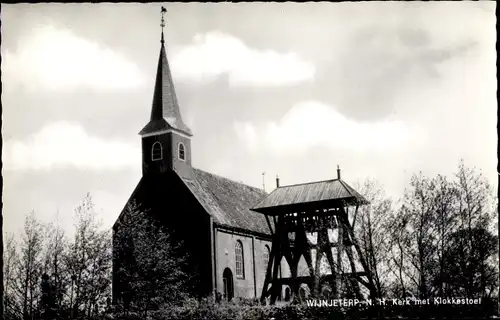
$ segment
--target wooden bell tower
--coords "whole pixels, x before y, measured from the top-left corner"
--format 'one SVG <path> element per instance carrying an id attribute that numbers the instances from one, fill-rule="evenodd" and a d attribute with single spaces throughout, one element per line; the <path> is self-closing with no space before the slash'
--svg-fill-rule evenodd
<path id="1" fill-rule="evenodd" d="M 261 297 L 262 303 L 269 297 L 273 305 L 281 294 L 283 286 L 287 285 L 291 290 L 292 297 L 298 297 L 300 285 L 307 284 L 312 297 L 319 297 L 321 288 L 325 285 L 331 288 L 334 298 L 345 298 L 346 294 L 353 298 L 363 299 L 361 284 L 373 299 L 376 294 L 371 274 L 355 237 L 353 226 L 359 206 L 369 203 L 363 197 L 340 178 L 340 168 L 337 179 L 296 185 L 278 187 L 257 205 L 252 210 L 265 215 L 272 233 L 272 247 Z M 278 277 L 282 259 L 286 260 L 290 269 L 290 277 Z M 298 275 L 299 262 L 303 256 L 307 266 L 309 276 Z M 352 224 L 349 220 L 349 211 L 351 207 Z"/>

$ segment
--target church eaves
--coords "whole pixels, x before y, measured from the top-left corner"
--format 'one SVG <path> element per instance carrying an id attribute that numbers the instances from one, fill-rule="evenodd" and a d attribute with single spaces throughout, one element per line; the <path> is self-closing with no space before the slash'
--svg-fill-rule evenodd
<path id="1" fill-rule="evenodd" d="M 162 32 L 161 47 L 157 71 L 152 107 L 150 122 L 140 131 L 139 135 L 144 135 L 166 130 L 174 130 L 179 131 L 189 136 L 192 136 L 192 132 L 183 121 L 181 115 L 169 65 L 167 58 L 164 41 L 163 30 Z"/>

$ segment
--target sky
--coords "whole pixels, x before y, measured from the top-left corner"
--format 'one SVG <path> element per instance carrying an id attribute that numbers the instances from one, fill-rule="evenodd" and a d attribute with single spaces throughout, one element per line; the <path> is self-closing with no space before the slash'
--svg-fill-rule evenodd
<path id="1" fill-rule="evenodd" d="M 394 200 L 401 197 L 413 173 L 453 175 L 461 159 L 484 174 L 493 186 L 497 185 L 497 164 L 496 37 L 495 2 L 403 2 L 289 3 L 167 3 L 165 34 L 167 53 L 183 118 L 193 132 L 192 145 L 193 166 L 244 183 L 271 191 L 278 174 L 283 185 L 335 178 L 338 164 L 345 182 L 353 185 L 368 178 L 376 179 Z M 2 4 L 2 70 L 4 213 L 4 232 L 17 232 L 22 228 L 24 216 L 33 209 L 41 221 L 57 221 L 71 233 L 74 210 L 88 192 L 92 195 L 98 218 L 105 227 L 111 227 L 141 177 L 140 129 L 149 121 L 160 43 L 160 4 Z"/>

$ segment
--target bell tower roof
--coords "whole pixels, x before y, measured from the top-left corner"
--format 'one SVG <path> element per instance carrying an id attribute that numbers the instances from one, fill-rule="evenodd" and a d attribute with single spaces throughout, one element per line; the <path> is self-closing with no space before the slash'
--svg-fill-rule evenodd
<path id="1" fill-rule="evenodd" d="M 162 7 L 162 20 L 161 45 L 154 91 L 151 114 L 149 123 L 140 131 L 139 135 L 147 135 L 162 131 L 169 130 L 179 131 L 191 137 L 193 133 L 183 121 L 181 115 L 179 106 L 166 53 L 163 29 L 165 25 L 165 21 L 163 16 L 166 12 L 166 8 Z"/>

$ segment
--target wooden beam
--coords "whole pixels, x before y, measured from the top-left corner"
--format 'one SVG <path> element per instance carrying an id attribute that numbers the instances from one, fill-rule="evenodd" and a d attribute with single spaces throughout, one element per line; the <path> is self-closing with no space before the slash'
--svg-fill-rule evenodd
<path id="1" fill-rule="evenodd" d="M 319 287 L 320 283 L 319 282 L 319 278 L 321 274 L 321 260 L 323 256 L 324 252 L 320 249 L 316 251 L 315 271 L 314 275 L 313 288 L 310 289 L 314 292 L 314 297 L 317 297 L 319 293 Z"/>
<path id="2" fill-rule="evenodd" d="M 331 242 L 324 244 L 323 247 L 336 248 L 337 248 L 338 244 L 339 243 L 334 242 Z M 344 247 L 347 247 L 353 245 L 353 244 L 350 238 L 347 242 L 344 238 L 344 244 L 343 242 Z M 316 244 L 310 244 L 310 249 L 318 249 L 318 245 Z"/>
<path id="3" fill-rule="evenodd" d="M 377 295 L 375 291 L 375 287 L 372 279 L 370 270 L 364 258 L 360 247 L 358 243 L 356 238 L 354 237 L 354 233 L 353 229 L 345 215 L 340 215 L 341 218 L 344 223 L 346 231 L 348 232 L 351 238 L 359 257 L 361 263 L 365 271 L 367 272 L 368 284 L 367 288 L 370 290 L 371 298 L 375 298 Z M 361 282 L 364 284 L 366 283 Z"/>
<path id="4" fill-rule="evenodd" d="M 319 296 L 320 292 L 320 278 L 322 278 L 321 271 L 321 261 L 324 255 L 328 255 L 329 250 L 331 255 L 331 249 L 328 236 L 328 229 L 324 229 L 319 231 L 317 237 L 316 263 L 316 269 L 315 288 L 314 288 L 316 296 Z M 331 265 L 330 267 L 330 271 L 333 270 Z"/>
<path id="5" fill-rule="evenodd" d="M 314 282 L 314 281 L 313 277 L 309 276 L 298 276 L 294 278 L 293 277 L 281 278 L 277 279 L 276 282 L 283 285 L 292 285 L 294 281 L 296 281 L 300 283 L 306 283 L 310 285 Z M 334 276 L 333 274 L 326 274 L 321 276 L 321 283 L 327 282 L 333 280 Z M 355 274 L 346 274 L 343 276 L 350 278 L 358 279 L 358 277 L 363 276 L 365 276 L 365 273 L 361 272 L 359 272 Z M 362 279 L 360 280 L 362 281 L 367 282 Z"/>
<path id="6" fill-rule="evenodd" d="M 310 273 L 315 271 L 311 270 L 312 266 L 311 257 L 305 254 L 308 252 L 308 245 L 307 238 L 303 224 L 299 223 L 297 226 L 295 233 L 295 243 L 293 258 L 293 263 L 291 266 L 292 279 L 296 279 L 291 283 L 292 288 L 292 292 L 295 297 L 299 293 L 299 289 L 300 283 L 298 275 L 298 266 L 301 258 L 303 255 L 308 267 L 310 275 L 313 275 Z"/>
<path id="7" fill-rule="evenodd" d="M 275 233 L 272 242 L 270 257 L 267 268 L 264 283 L 262 290 L 261 299 L 261 303 L 263 303 L 269 294 L 268 287 L 271 283 L 273 279 L 271 274 L 272 270 L 273 263 L 276 264 L 280 262 L 278 260 L 277 262 L 276 254 L 279 249 L 279 243 L 278 234 Z M 278 228 L 275 230 L 278 231 Z"/>
<path id="8" fill-rule="evenodd" d="M 335 295 L 338 289 L 335 281 L 332 281 L 338 276 L 336 270 L 337 270 L 336 265 L 333 258 L 333 254 L 331 248 L 330 249 L 326 251 L 326 255 L 328 262 L 329 262 L 332 275 L 332 277 L 330 281 L 330 283 L 332 287 L 333 292 Z"/>
<path id="9" fill-rule="evenodd" d="M 292 245 L 288 236 L 288 230 L 283 226 L 283 231 L 279 236 L 278 234 L 278 238 L 280 242 L 280 246 L 282 254 L 285 258 L 290 268 L 293 262 L 293 255 L 291 250 L 292 246 Z M 281 264 L 281 259 L 280 262 Z"/>
<path id="10" fill-rule="evenodd" d="M 300 227 L 299 225 L 300 230 L 303 249 L 303 255 L 306 262 L 309 270 L 309 274 L 313 277 L 314 281 L 315 284 L 318 279 L 317 278 L 317 270 L 314 269 L 312 265 L 312 261 L 311 252 L 308 242 L 306 231 L 302 223 L 300 223 Z M 311 290 L 314 290 L 314 284 L 312 288 L 310 287 Z"/>
<path id="11" fill-rule="evenodd" d="M 337 276 L 336 278 L 337 298 L 341 297 L 340 296 L 340 291 L 342 287 L 342 254 L 344 250 L 343 243 L 343 231 L 344 227 L 341 219 L 337 221 L 338 225 L 337 248 L 337 268 L 336 272 Z"/>
<path id="12" fill-rule="evenodd" d="M 266 220 L 272 236 L 274 236 L 274 231 L 271 225 L 268 215 L 265 215 Z"/>
<path id="13" fill-rule="evenodd" d="M 354 259 L 352 249 L 352 247 L 350 246 L 345 248 L 350 264 L 352 272 L 352 274 L 356 274 L 356 268 L 354 263 Z M 362 297 L 359 289 L 359 285 L 357 285 L 357 283 L 353 285 L 355 286 L 354 287 L 355 293 L 358 299 L 362 299 Z"/>
<path id="14" fill-rule="evenodd" d="M 277 242 L 277 246 L 275 254 L 275 263 L 273 267 L 272 281 L 271 299 L 270 303 L 275 304 L 281 286 L 278 286 L 278 283 L 275 281 L 277 278 L 279 267 L 282 257 L 282 252 L 281 243 Z M 276 234 L 275 239 L 279 240 L 283 235 L 286 234 L 286 229 L 282 227 L 284 227 L 284 223 L 283 218 L 280 218 L 277 223 L 276 228 Z"/>
<path id="15" fill-rule="evenodd" d="M 357 280 L 358 281 L 362 284 L 368 289 L 371 290 L 369 282 L 366 281 L 361 278 L 361 276 L 358 276 L 356 273 L 354 276 Z M 365 273 L 363 273 L 363 276 L 367 276 L 367 274 Z"/>
<path id="16" fill-rule="evenodd" d="M 296 282 L 301 283 L 305 283 L 309 285 L 311 285 L 313 282 L 313 278 L 310 276 L 299 276 L 301 277 L 297 277 L 293 278 L 294 277 L 282 278 L 281 278 L 276 281 L 282 285 L 287 285 L 291 286 Z"/>
<path id="17" fill-rule="evenodd" d="M 359 201 L 354 197 L 348 197 L 341 199 L 332 199 L 301 203 L 282 205 L 270 207 L 262 208 L 251 208 L 252 211 L 264 214 L 275 215 L 281 216 L 287 213 L 303 211 L 314 209 L 325 209 L 336 208 L 341 206 L 350 205 L 356 205 Z"/>
<path id="18" fill-rule="evenodd" d="M 353 230 L 355 225 L 358 209 L 359 209 L 359 204 L 357 204 L 356 207 L 353 219 L 353 225 L 352 223 Z"/>

